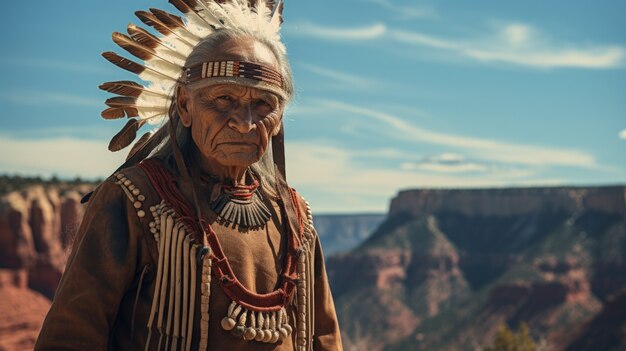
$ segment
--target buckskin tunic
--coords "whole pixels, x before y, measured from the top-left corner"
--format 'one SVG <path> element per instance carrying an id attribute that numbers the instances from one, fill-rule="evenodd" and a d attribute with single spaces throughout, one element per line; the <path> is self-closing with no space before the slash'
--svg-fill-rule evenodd
<path id="1" fill-rule="evenodd" d="M 35 350 L 144 350 L 149 339 L 149 350 L 165 349 L 198 350 L 202 334 L 201 288 L 196 284 L 191 339 L 187 340 L 184 335 L 164 336 L 162 331 L 167 327 L 166 322 L 158 329 L 156 321 L 148 328 L 156 289 L 159 258 L 159 216 L 167 212 L 177 221 L 189 220 L 193 213 L 177 213 L 176 208 L 190 208 L 186 190 L 179 187 L 179 179 L 168 171 L 159 160 L 151 159 L 113 175 L 97 189 L 90 200 L 57 292 L 36 344 Z M 312 281 L 306 284 L 310 294 L 305 311 L 299 311 L 297 288 L 290 294 L 286 309 L 288 323 L 294 328 L 289 337 L 275 344 L 244 340 L 223 329 L 220 322 L 227 313 L 231 300 L 216 277 L 216 266 L 210 284 L 208 335 L 208 350 L 297 350 L 297 335 L 305 335 L 298 323 L 298 313 L 306 313 L 312 329 L 306 332 L 306 350 L 341 350 L 341 339 L 334 306 L 326 274 L 320 242 L 310 222 L 310 214 L 304 201 L 297 194 L 294 198 L 302 233 L 296 233 L 312 269 Z M 290 231 L 285 219 L 285 211 L 278 200 L 265 197 L 265 201 L 273 216 L 263 229 L 246 232 L 218 224 L 214 213 L 207 209 L 202 209 L 214 232 L 235 276 L 246 289 L 259 294 L 266 294 L 276 290 L 281 284 Z M 176 306 L 177 298 L 165 299 L 163 311 L 164 315 L 172 314 L 172 326 L 185 322 Z M 210 195 L 210 186 L 203 184 L 198 194 L 201 203 L 206 203 Z M 203 282 L 202 271 L 199 265 L 196 270 L 196 281 Z M 168 265 L 180 264 L 173 255 Z"/>

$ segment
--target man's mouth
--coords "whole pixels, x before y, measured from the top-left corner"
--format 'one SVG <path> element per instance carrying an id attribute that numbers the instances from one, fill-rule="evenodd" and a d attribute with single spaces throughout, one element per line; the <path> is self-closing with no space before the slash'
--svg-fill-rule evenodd
<path id="1" fill-rule="evenodd" d="M 217 144 L 218 146 L 222 145 L 239 146 L 256 146 L 256 144 L 252 142 L 244 142 L 231 141 L 227 142 L 221 142 Z"/>

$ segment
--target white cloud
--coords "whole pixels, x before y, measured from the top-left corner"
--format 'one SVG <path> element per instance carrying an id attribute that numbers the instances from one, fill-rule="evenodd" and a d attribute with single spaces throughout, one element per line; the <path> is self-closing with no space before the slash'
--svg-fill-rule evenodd
<path id="1" fill-rule="evenodd" d="M 534 175 L 531 171 L 507 172 L 484 172 L 474 176 L 438 169 L 402 169 L 402 160 L 410 159 L 411 153 L 389 148 L 351 150 L 334 146 L 327 140 L 286 142 L 288 173 L 290 181 L 313 204 L 315 212 L 347 212 L 366 211 L 385 212 L 388 200 L 402 188 L 435 187 L 439 188 L 462 187 L 494 187 L 528 185 L 547 185 L 564 184 L 562 179 L 528 179 Z M 0 172 L 6 173 L 49 176 L 54 174 L 63 177 L 99 178 L 109 176 L 124 160 L 126 150 L 116 153 L 108 152 L 105 140 L 85 140 L 76 138 L 16 139 L 2 134 L 0 141 L 0 148 L 11 152 L 0 153 Z M 430 158 L 443 163 L 464 162 L 464 156 L 443 153 Z M 383 166 L 374 161 L 389 158 L 398 159 L 396 167 Z M 364 158 L 372 162 L 361 162 Z"/>
<path id="2" fill-rule="evenodd" d="M 448 164 L 444 163 L 430 162 L 408 162 L 402 164 L 401 167 L 404 170 L 415 170 L 435 172 L 442 173 L 477 173 L 475 172 L 483 173 L 489 170 L 487 166 L 477 163 L 473 163 L 469 162 Z"/>
<path id="3" fill-rule="evenodd" d="M 323 39 L 338 40 L 354 40 L 354 41 L 375 39 L 381 37 L 386 33 L 387 29 L 385 25 L 381 23 L 377 23 L 364 27 L 343 28 L 324 26 L 307 22 L 294 25 L 295 29 L 289 31 L 295 34 L 309 36 Z"/>
<path id="4" fill-rule="evenodd" d="M 379 83 L 362 77 L 357 75 L 350 74 L 343 71 L 336 70 L 307 63 L 300 62 L 302 63 L 297 64 L 308 71 L 323 77 L 328 78 L 340 83 L 347 85 L 352 88 L 365 88 L 374 86 L 379 84 Z"/>
<path id="5" fill-rule="evenodd" d="M 474 160 L 468 160 L 463 155 L 451 153 L 443 153 L 436 155 L 425 157 L 418 161 L 405 162 L 401 164 L 401 169 L 409 171 L 420 171 L 434 173 L 460 174 L 471 175 L 479 175 L 482 177 L 507 177 L 517 181 L 537 175 L 537 167 L 524 165 L 522 167 L 503 164 L 490 163 Z"/>
<path id="6" fill-rule="evenodd" d="M 424 33 L 400 30 L 389 30 L 391 37 L 400 42 L 449 51 L 461 56 L 483 62 L 499 62 L 539 68 L 559 68 L 568 67 L 601 69 L 623 67 L 626 54 L 626 49 L 620 46 L 578 45 L 570 45 L 554 41 L 536 29 L 528 25 L 520 23 L 511 23 L 496 28 L 496 34 L 482 38 L 464 39 L 452 39 L 429 35 Z"/>
<path id="7" fill-rule="evenodd" d="M 463 155 L 451 153 L 445 153 L 441 154 L 428 157 L 424 160 L 429 162 L 444 163 L 449 164 L 462 163 L 466 162 L 466 158 Z"/>
<path id="8" fill-rule="evenodd" d="M 417 19 L 417 18 L 424 19 L 433 19 L 438 17 L 437 12 L 433 8 L 423 5 L 417 5 L 405 6 L 399 5 L 394 2 L 390 0 L 367 0 L 367 2 L 374 3 L 390 11 L 396 15 L 398 19 L 402 20 Z"/>
<path id="9" fill-rule="evenodd" d="M 397 193 L 398 189 L 417 188 L 485 188 L 490 187 L 555 185 L 565 183 L 560 179 L 529 179 L 532 173 L 528 171 L 493 173 L 482 173 L 478 176 L 470 177 L 465 174 L 445 173 L 436 173 L 415 169 L 405 170 L 401 166 L 395 167 L 381 166 L 373 162 L 363 163 L 357 161 L 364 153 L 382 154 L 376 150 L 355 151 L 333 146 L 326 140 L 288 142 L 286 146 L 289 181 L 312 205 L 314 212 L 325 212 L 330 213 L 364 211 L 384 212 L 389 199 Z"/>
<path id="10" fill-rule="evenodd" d="M 510 163 L 528 165 L 569 166 L 584 168 L 597 168 L 594 157 L 584 152 L 570 149 L 562 149 L 540 146 L 509 143 L 504 141 L 484 139 L 437 132 L 418 127 L 398 117 L 366 107 L 357 106 L 333 100 L 318 100 L 318 105 L 337 111 L 342 111 L 360 115 L 385 124 L 388 128 L 382 128 L 378 130 L 387 130 L 396 138 L 400 138 L 407 141 L 442 145 L 471 152 L 478 158 L 504 163 Z"/>
<path id="11" fill-rule="evenodd" d="M 476 162 L 468 161 L 463 155 L 451 153 L 440 154 L 426 157 L 419 161 L 415 162 L 406 162 L 401 165 L 402 170 L 418 170 L 445 173 L 474 173 L 479 172 L 481 173 L 490 171 L 490 169 L 487 165 Z"/>
<path id="12" fill-rule="evenodd" d="M 558 42 L 539 30 L 523 23 L 511 23 L 495 26 L 495 33 L 480 37 L 466 39 L 441 37 L 432 35 L 426 33 L 389 28 L 383 23 L 377 23 L 364 27 L 346 28 L 330 27 L 306 22 L 294 26 L 292 33 L 330 40 L 348 40 L 357 41 L 388 37 L 398 42 L 411 45 L 424 46 L 450 52 L 462 57 L 486 63 L 504 63 L 537 68 L 576 68 L 603 69 L 623 67 L 626 60 L 626 48 L 616 45 L 579 45 Z M 371 0 L 384 6 L 396 6 L 385 0 Z"/>
<path id="13" fill-rule="evenodd" d="M 401 42 L 410 44 L 427 46 L 439 49 L 455 50 L 456 51 L 461 50 L 460 44 L 445 39 L 439 38 L 421 33 L 400 30 L 396 30 L 391 33 L 393 38 Z"/>
<path id="14" fill-rule="evenodd" d="M 117 153 L 107 151 L 107 142 L 103 140 L 86 140 L 66 137 L 62 138 L 39 139 L 35 140 L 29 139 L 15 139 L 4 134 L 0 140 L 0 149 L 5 151 L 0 154 L 0 172 L 7 173 L 14 173 L 49 176 L 53 174 L 64 177 L 73 177 L 78 175 L 85 178 L 94 178 L 105 177 L 112 173 L 117 167 L 123 163 L 127 151 L 121 151 Z"/>
<path id="15" fill-rule="evenodd" d="M 626 139 L 626 129 L 622 130 L 619 134 L 619 137 L 622 139 Z"/>
<path id="16" fill-rule="evenodd" d="M 528 42 L 532 34 L 532 29 L 528 26 L 521 24 L 512 24 L 505 27 L 502 34 L 508 43 L 512 46 L 520 46 Z"/>
<path id="17" fill-rule="evenodd" d="M 39 91 L 5 91 L 0 93 L 0 100 L 15 104 L 33 106 L 39 106 L 51 104 L 55 104 L 86 107 L 104 107 L 103 101 L 98 99 L 88 98 L 78 95 L 59 92 Z"/>

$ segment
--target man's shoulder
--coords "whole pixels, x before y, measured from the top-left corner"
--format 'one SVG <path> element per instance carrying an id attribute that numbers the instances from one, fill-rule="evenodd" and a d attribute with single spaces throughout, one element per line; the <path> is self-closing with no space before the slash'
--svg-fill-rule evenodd
<path id="1" fill-rule="evenodd" d="M 122 189 L 128 201 L 130 202 L 140 218 L 144 217 L 150 212 L 154 212 L 150 209 L 159 204 L 162 200 L 156 188 L 169 181 L 169 174 L 164 168 L 160 160 L 156 159 L 147 159 L 138 164 L 120 170 L 115 173 L 108 179 Z"/>
<path id="2" fill-rule="evenodd" d="M 126 185 L 128 186 L 133 185 L 136 187 L 146 188 L 151 186 L 150 178 L 149 178 L 143 165 L 144 162 L 155 162 L 152 160 L 146 160 L 139 164 L 136 164 L 119 170 L 112 174 L 107 180 L 118 185 Z"/>
<path id="3" fill-rule="evenodd" d="M 145 218 L 149 212 L 150 207 L 160 202 L 160 200 L 152 184 L 150 179 L 141 165 L 134 165 L 117 171 L 111 175 L 96 188 L 89 200 L 89 207 L 101 207 L 122 206 L 133 210 L 139 218 Z"/>

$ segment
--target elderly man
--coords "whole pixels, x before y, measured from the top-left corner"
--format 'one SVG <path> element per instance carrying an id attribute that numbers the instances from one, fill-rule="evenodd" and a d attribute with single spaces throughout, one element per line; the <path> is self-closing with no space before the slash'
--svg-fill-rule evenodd
<path id="1" fill-rule="evenodd" d="M 313 228 L 309 205 L 285 182 L 282 113 L 294 89 L 284 47 L 279 39 L 282 4 L 262 1 L 171 0 L 186 19 L 155 9 L 136 15 L 163 35 L 158 36 L 131 24 L 126 35 L 114 32 L 113 41 L 146 63 L 142 65 L 108 52 L 103 55 L 114 64 L 136 73 L 151 84 L 144 86 L 128 81 L 105 83 L 100 88 L 122 96 L 109 99 L 103 117 L 109 119 L 127 117 L 131 119 L 108 147 L 114 151 L 131 144 L 140 125 L 164 116 L 167 120 L 155 133 L 147 133 L 133 147 L 125 164 L 93 192 L 58 291 L 38 339 L 36 350 L 341 350 L 341 339 L 318 238 Z"/>

